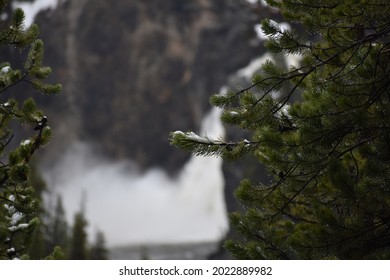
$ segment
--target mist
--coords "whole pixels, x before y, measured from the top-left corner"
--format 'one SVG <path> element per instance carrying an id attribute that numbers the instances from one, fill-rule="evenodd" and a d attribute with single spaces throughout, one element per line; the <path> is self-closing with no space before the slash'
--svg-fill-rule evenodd
<path id="1" fill-rule="evenodd" d="M 108 247 L 136 244 L 161 244 L 220 241 L 228 231 L 228 223 L 223 193 L 224 181 L 221 168 L 222 162 L 221 158 L 207 157 L 193 157 L 184 165 L 177 178 L 171 178 L 161 169 L 153 169 L 140 173 L 134 163 L 128 161 L 112 162 L 100 155 L 97 149 L 88 143 L 82 142 L 76 142 L 69 145 L 68 149 L 64 151 L 60 161 L 53 164 L 51 168 L 44 170 L 44 177 L 47 182 L 51 192 L 46 198 L 46 203 L 51 204 L 59 193 L 62 197 L 67 216 L 68 222 L 73 224 L 73 217 L 77 211 L 83 210 L 89 223 L 88 232 L 93 233 L 97 230 L 102 230 L 106 237 Z M 225 133 L 219 119 L 220 111 L 215 108 L 204 119 L 201 132 L 211 137 L 221 137 Z"/>

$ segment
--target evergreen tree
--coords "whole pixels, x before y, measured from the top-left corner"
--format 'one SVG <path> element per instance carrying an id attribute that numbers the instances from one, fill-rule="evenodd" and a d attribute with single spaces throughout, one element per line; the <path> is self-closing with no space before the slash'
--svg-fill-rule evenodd
<path id="1" fill-rule="evenodd" d="M 44 224 L 44 220 L 45 210 L 42 204 L 39 204 L 39 207 L 37 211 L 37 216 L 40 220 L 40 225 L 35 231 L 30 245 L 27 251 L 30 259 L 44 259 L 47 255 L 51 253 L 53 248 L 49 251 L 46 250 L 45 239 Z M 34 188 L 34 199 L 38 201 L 42 201 L 42 196 L 44 191 L 46 191 L 46 183 L 41 176 L 37 168 L 37 164 L 36 164 L 35 160 L 31 162 L 30 167 L 31 170 L 28 182 L 28 184 Z"/>
<path id="2" fill-rule="evenodd" d="M 47 119 L 42 112 L 38 110 L 33 99 L 29 98 L 19 105 L 15 98 L 7 98 L 6 94 L 11 88 L 16 89 L 22 84 L 30 85 L 37 92 L 48 94 L 60 92 L 60 86 L 45 83 L 44 81 L 51 72 L 50 68 L 42 66 L 43 52 L 43 42 L 38 39 L 38 28 L 35 24 L 27 28 L 24 27 L 24 12 L 20 9 L 16 9 L 9 21 L 0 31 L 0 46 L 6 51 L 10 46 L 19 50 L 21 55 L 25 54 L 22 50 L 28 50 L 24 65 L 19 69 L 8 62 L 0 62 L 0 93 L 2 97 L 0 101 L 0 155 L 1 159 L 0 166 L 0 259 L 28 258 L 27 251 L 30 242 L 39 224 L 39 204 L 34 194 L 34 190 L 29 183 L 29 178 L 31 173 L 30 162 L 33 155 L 40 147 L 48 143 L 52 131 L 47 124 Z M 12 129 L 16 124 L 30 127 L 30 138 L 22 141 L 16 148 L 10 151 L 10 146 L 16 146 Z M 7 8 L 7 1 L 0 0 L 0 14 Z"/>
<path id="3" fill-rule="evenodd" d="M 46 257 L 45 260 L 64 260 L 65 258 L 62 250 L 61 247 L 57 246 L 53 249 L 53 250 L 51 254 Z"/>
<path id="4" fill-rule="evenodd" d="M 91 246 L 90 255 L 90 259 L 95 260 L 104 260 L 108 259 L 108 251 L 105 244 L 105 239 L 104 235 L 102 231 L 97 231 L 95 238 L 94 244 Z"/>
<path id="5" fill-rule="evenodd" d="M 70 259 L 75 260 L 86 260 L 89 258 L 88 249 L 88 245 L 86 229 L 87 223 L 84 217 L 84 215 L 82 211 L 77 213 L 76 213 L 75 217 L 74 222 L 71 241 L 70 252 Z"/>
<path id="6" fill-rule="evenodd" d="M 47 213 L 47 218 L 44 223 L 45 230 L 46 248 L 47 246 L 46 252 L 51 252 L 57 246 L 62 248 L 65 259 L 67 255 L 67 248 L 69 244 L 69 227 L 65 215 L 65 211 L 63 206 L 62 199 L 58 194 L 53 216 Z"/>
<path id="7" fill-rule="evenodd" d="M 298 34 L 291 30 L 282 30 L 274 20 L 262 21 L 262 29 L 270 37 L 265 46 L 271 51 L 280 54 L 301 54 L 301 65 L 287 68 L 278 67 L 274 62 L 268 61 L 263 65 L 261 74 L 255 75 L 251 86 L 239 91 L 230 90 L 226 94 L 212 96 L 211 103 L 224 109 L 222 119 L 225 124 L 237 126 L 252 133 L 251 138 L 235 141 L 212 139 L 189 132 L 178 131 L 170 134 L 172 144 L 198 155 L 217 155 L 229 160 L 235 160 L 244 155 L 252 155 L 266 166 L 273 179 L 267 185 L 243 179 L 235 194 L 245 207 L 245 212 L 231 214 L 231 223 L 244 235 L 244 241 L 229 241 L 225 245 L 236 258 L 255 259 L 383 259 L 390 258 L 390 80 L 390 3 L 386 0 L 357 1 L 353 0 L 267 0 L 268 4 L 280 10 L 285 18 L 304 27 L 305 33 Z"/>

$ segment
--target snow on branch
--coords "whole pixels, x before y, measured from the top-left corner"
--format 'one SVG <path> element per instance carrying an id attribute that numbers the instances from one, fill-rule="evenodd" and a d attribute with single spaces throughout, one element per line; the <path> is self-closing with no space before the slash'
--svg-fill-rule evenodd
<path id="1" fill-rule="evenodd" d="M 246 139 L 242 141 L 236 142 L 229 142 L 222 139 L 223 138 L 212 139 L 207 136 L 200 136 L 192 132 L 188 132 L 176 131 L 170 134 L 170 143 L 182 149 L 190 152 L 198 156 L 213 156 L 222 157 L 226 159 L 233 159 L 239 157 L 250 149 L 257 147 L 259 143 L 257 142 L 250 141 Z"/>

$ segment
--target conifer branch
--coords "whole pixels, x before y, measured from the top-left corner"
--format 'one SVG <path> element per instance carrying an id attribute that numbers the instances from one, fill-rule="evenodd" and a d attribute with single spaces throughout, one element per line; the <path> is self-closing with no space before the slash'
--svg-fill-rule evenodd
<path id="1" fill-rule="evenodd" d="M 177 131 L 170 134 L 170 142 L 174 145 L 182 149 L 190 152 L 198 156 L 213 156 L 222 157 L 228 159 L 232 159 L 232 157 L 238 158 L 248 151 L 250 149 L 254 149 L 259 145 L 259 141 L 250 141 L 245 139 L 241 141 L 237 142 L 225 141 L 221 139 L 212 139 L 206 136 L 200 136 L 192 132 L 187 132 Z"/>

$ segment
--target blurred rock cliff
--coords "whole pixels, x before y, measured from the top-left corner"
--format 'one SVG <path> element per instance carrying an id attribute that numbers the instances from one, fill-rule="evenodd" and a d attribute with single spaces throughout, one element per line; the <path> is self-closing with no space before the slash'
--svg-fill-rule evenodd
<path id="1" fill-rule="evenodd" d="M 48 149 L 57 149 L 76 139 L 83 140 L 96 144 L 102 153 L 113 159 L 132 159 L 143 169 L 158 166 L 173 174 L 183 165 L 190 155 L 168 145 L 168 132 L 176 130 L 198 130 L 203 117 L 210 109 L 208 98 L 226 84 L 229 76 L 249 62 L 259 51 L 259 46 L 252 43 L 254 36 L 250 7 L 246 1 L 208 0 L 194 0 L 188 1 L 174 0 L 160 1 L 156 0 L 138 1 L 79 0 L 66 1 L 55 10 L 41 13 L 37 19 L 46 48 L 45 61 L 54 71 L 52 79 L 63 84 L 63 93 L 55 98 L 41 98 L 54 130 L 55 138 Z M 50 153 L 50 161 L 55 157 L 55 153 Z"/>

